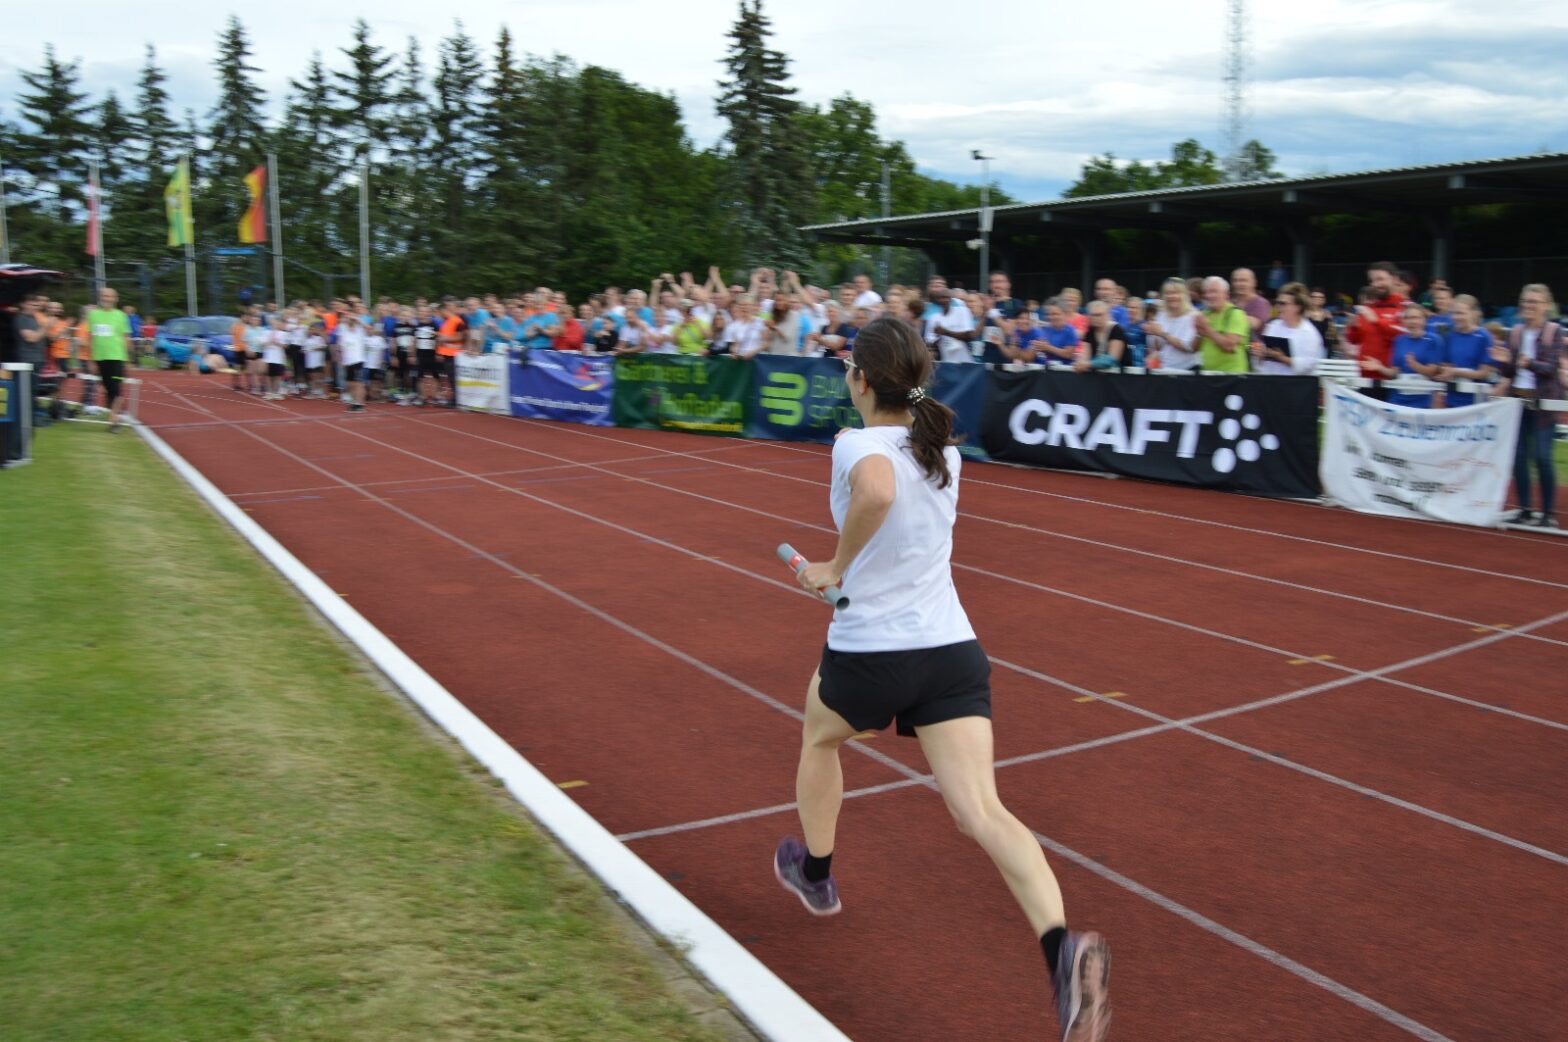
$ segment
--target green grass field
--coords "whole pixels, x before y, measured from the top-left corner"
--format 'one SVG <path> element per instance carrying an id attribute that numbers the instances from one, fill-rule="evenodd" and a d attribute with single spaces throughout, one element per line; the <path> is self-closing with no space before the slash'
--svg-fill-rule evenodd
<path id="1" fill-rule="evenodd" d="M 614 912 L 600 889 L 533 828 L 490 779 L 387 692 L 315 621 L 292 592 L 131 433 L 111 438 L 98 426 L 59 425 L 40 432 L 33 465 L 0 473 L 0 994 L 0 1037 L 9 1042 L 237 1042 L 241 1040 L 719 1040 L 695 1000 L 676 998 L 669 965 Z"/>

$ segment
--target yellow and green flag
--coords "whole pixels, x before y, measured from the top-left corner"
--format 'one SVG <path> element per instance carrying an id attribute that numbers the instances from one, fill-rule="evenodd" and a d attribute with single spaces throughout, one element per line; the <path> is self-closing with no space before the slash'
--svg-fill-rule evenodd
<path id="1" fill-rule="evenodd" d="M 181 159 L 164 192 L 165 205 L 168 222 L 168 246 L 182 246 L 194 243 L 194 224 L 192 212 L 188 165 L 188 160 Z"/>

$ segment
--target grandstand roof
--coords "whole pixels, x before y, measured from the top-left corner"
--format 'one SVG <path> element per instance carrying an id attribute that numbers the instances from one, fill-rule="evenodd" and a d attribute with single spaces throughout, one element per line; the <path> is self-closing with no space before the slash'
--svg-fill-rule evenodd
<path id="1" fill-rule="evenodd" d="M 1285 222 L 1330 213 L 1436 213 L 1456 206 L 1568 198 L 1568 151 L 1452 163 L 1432 164 L 1350 173 L 1170 188 L 992 207 L 993 238 L 1108 228 L 1177 228 L 1207 221 Z M 980 209 L 968 209 L 804 226 L 818 240 L 914 246 L 973 238 L 978 232 Z"/>

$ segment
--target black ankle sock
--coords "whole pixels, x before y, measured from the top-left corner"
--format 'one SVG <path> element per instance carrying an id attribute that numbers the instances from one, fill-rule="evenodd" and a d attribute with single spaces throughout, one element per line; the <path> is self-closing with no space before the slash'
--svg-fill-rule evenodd
<path id="1" fill-rule="evenodd" d="M 831 853 L 820 858 L 811 855 L 808 850 L 803 865 L 803 873 L 806 881 L 814 883 L 827 879 L 830 875 L 832 857 Z"/>
<path id="2" fill-rule="evenodd" d="M 1041 936 L 1040 941 L 1048 967 L 1053 975 L 1057 972 L 1061 947 L 1066 935 L 1065 927 L 1055 927 L 1048 930 Z"/>

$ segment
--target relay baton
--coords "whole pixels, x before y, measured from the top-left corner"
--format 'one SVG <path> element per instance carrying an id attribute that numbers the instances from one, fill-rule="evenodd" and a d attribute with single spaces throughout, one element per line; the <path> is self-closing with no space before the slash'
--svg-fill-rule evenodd
<path id="1" fill-rule="evenodd" d="M 809 562 L 789 544 L 785 543 L 777 547 L 777 556 L 798 575 L 803 570 L 808 566 Z M 819 595 L 838 611 L 849 607 L 850 599 L 841 592 L 840 587 L 829 585 L 818 590 Z"/>

